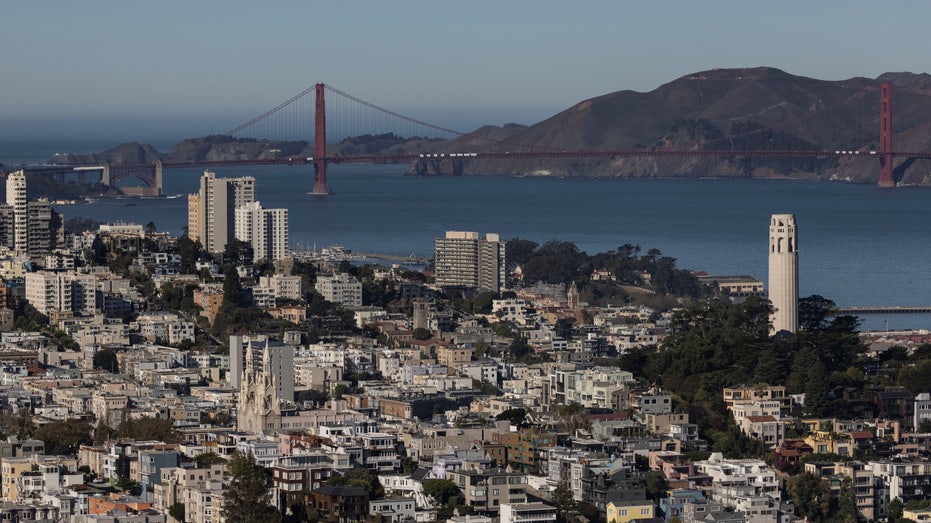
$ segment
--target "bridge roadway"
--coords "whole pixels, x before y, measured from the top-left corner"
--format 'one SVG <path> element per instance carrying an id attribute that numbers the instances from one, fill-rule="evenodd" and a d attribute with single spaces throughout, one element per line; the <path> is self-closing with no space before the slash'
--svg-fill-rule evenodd
<path id="1" fill-rule="evenodd" d="M 860 315 L 903 314 L 926 314 L 931 313 L 931 306 L 889 306 L 881 307 L 839 307 L 836 312 L 836 315 Z"/>
<path id="2" fill-rule="evenodd" d="M 383 164 L 446 160 L 460 161 L 473 160 L 544 159 L 576 159 L 581 158 L 604 159 L 616 159 L 640 157 L 666 158 L 715 157 L 741 158 L 746 157 L 818 158 L 840 158 L 845 157 L 878 159 L 880 155 L 877 151 L 829 150 L 757 150 L 745 151 L 723 150 L 673 150 L 651 149 L 615 150 L 562 150 L 543 149 L 535 151 L 495 152 L 487 153 L 435 153 L 423 154 L 334 156 L 325 158 L 328 164 L 354 163 L 378 163 Z M 280 158 L 249 160 L 209 160 L 174 162 L 166 161 L 161 164 L 163 169 L 274 165 L 313 165 L 314 157 L 285 157 Z M 78 170 L 89 170 L 103 166 L 79 165 L 56 166 L 32 166 L 24 168 L 28 172 L 62 173 Z M 891 156 L 918 159 L 931 159 L 931 152 L 892 152 Z M 152 169 L 152 164 L 113 164 L 124 171 L 138 170 L 143 171 Z"/>

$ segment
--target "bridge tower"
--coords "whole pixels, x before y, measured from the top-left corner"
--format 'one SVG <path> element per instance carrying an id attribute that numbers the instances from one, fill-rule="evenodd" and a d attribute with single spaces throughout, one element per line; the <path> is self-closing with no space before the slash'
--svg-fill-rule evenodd
<path id="1" fill-rule="evenodd" d="M 325 195 L 329 194 L 329 190 L 327 186 L 326 177 L 327 162 L 326 157 L 326 129 L 325 106 L 325 86 L 322 82 L 315 85 L 315 125 L 314 148 L 314 161 L 315 181 L 312 194 L 317 195 Z"/>
<path id="2" fill-rule="evenodd" d="M 163 165 L 161 159 L 156 159 L 154 167 L 154 177 L 155 185 L 154 189 L 155 193 L 154 196 L 162 196 L 163 192 Z"/>
<path id="3" fill-rule="evenodd" d="M 110 167 L 109 163 L 104 163 L 102 167 L 101 175 L 100 184 L 107 186 L 109 186 L 111 182 L 110 171 Z"/>
<path id="4" fill-rule="evenodd" d="M 891 82 L 882 82 L 881 87 L 880 137 L 879 155 L 880 167 L 879 187 L 894 187 L 895 183 L 893 171 L 892 137 L 891 120 Z"/>

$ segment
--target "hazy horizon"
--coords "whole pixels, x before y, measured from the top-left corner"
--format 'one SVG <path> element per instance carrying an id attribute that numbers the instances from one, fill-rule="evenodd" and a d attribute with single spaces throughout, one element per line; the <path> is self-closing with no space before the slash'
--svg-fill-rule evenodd
<path id="1" fill-rule="evenodd" d="M 102 122 L 130 121 L 133 133 L 149 115 L 154 120 L 170 115 L 183 123 L 182 134 L 220 132 L 246 121 L 320 81 L 372 103 L 435 124 L 467 131 L 484 124 L 531 124 L 586 99 L 620 90 L 649 91 L 681 76 L 708 69 L 769 66 L 797 75 L 829 80 L 877 76 L 885 71 L 927 71 L 925 22 L 931 14 L 931 3 L 909 0 L 881 6 L 874 2 L 829 0 L 812 4 L 761 4 L 724 0 L 634 3 L 599 0 L 578 4 L 548 0 L 480 1 L 461 4 L 412 0 L 399 4 L 370 0 L 354 2 L 185 2 L 178 0 L 150 3 L 101 0 L 92 5 L 54 0 L 47 2 L 15 2 L 5 6 L 0 46 L 8 51 L 0 67 L 5 93 L 0 99 L 0 127 L 17 127 L 22 134 L 45 136 L 73 129 L 98 136 L 111 132 Z M 140 136 L 164 131 L 158 123 Z"/>

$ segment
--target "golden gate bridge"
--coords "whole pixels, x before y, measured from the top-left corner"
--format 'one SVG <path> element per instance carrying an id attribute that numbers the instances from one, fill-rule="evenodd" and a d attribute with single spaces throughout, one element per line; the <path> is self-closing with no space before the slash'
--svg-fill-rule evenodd
<path id="1" fill-rule="evenodd" d="M 134 164 L 47 166 L 26 167 L 26 172 L 43 172 L 59 174 L 76 170 L 82 182 L 87 171 L 101 172 L 101 183 L 111 185 L 128 178 L 135 178 L 145 184 L 143 195 L 160 196 L 162 189 L 162 173 L 164 169 L 275 165 L 311 165 L 314 170 L 313 195 L 325 195 L 330 193 L 327 181 L 327 165 L 357 163 L 406 163 L 448 161 L 460 166 L 466 162 L 482 160 L 547 159 L 701 158 L 752 158 L 756 157 L 829 159 L 834 158 L 854 158 L 871 159 L 878 162 L 880 173 L 878 183 L 879 187 L 895 187 L 893 163 L 895 158 L 918 159 L 931 159 L 931 153 L 894 151 L 892 147 L 891 100 L 891 83 L 885 82 L 880 87 L 880 111 L 879 150 L 680 150 L 661 148 L 641 148 L 621 150 L 575 150 L 487 138 L 478 132 L 466 133 L 431 124 L 381 107 L 322 83 L 316 84 L 258 116 L 223 134 L 232 137 L 245 137 L 291 141 L 296 137 L 312 136 L 312 154 L 283 154 L 255 159 L 172 161 L 157 161 L 152 164 Z M 390 132 L 400 136 L 467 137 L 473 140 L 508 146 L 505 152 L 472 151 L 435 153 L 359 154 L 328 154 L 327 132 L 329 124 L 331 135 L 349 136 Z M 338 116 L 328 121 L 328 111 Z"/>

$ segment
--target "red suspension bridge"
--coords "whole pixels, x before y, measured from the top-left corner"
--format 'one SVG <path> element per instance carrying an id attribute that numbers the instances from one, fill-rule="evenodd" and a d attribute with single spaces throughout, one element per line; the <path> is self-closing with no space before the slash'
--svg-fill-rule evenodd
<path id="1" fill-rule="evenodd" d="M 388 110 L 324 84 L 318 83 L 268 111 L 223 134 L 233 137 L 244 137 L 291 141 L 312 136 L 311 145 L 295 154 L 286 153 L 276 149 L 258 159 L 227 160 L 159 161 L 152 164 L 124 164 L 81 166 L 54 166 L 31 168 L 26 170 L 62 173 L 66 171 L 78 171 L 81 180 L 87 171 L 100 171 L 102 184 L 110 185 L 127 178 L 138 178 L 145 186 L 139 194 L 161 195 L 163 169 L 272 165 L 312 165 L 315 175 L 312 193 L 318 195 L 329 194 L 327 179 L 327 165 L 346 163 L 403 163 L 449 161 L 455 166 L 471 161 L 513 159 L 618 159 L 642 157 L 655 158 L 747 158 L 756 157 L 829 159 L 842 157 L 872 159 L 880 165 L 879 187 L 895 187 L 893 164 L 894 158 L 931 159 L 931 153 L 893 151 L 892 147 L 891 98 L 891 83 L 882 83 L 880 91 L 880 111 L 879 150 L 677 150 L 657 148 L 641 148 L 625 150 L 573 150 L 489 139 L 475 133 L 464 133 L 432 124 Z M 366 134 L 391 133 L 401 136 L 425 136 L 435 138 L 469 137 L 475 141 L 507 145 L 508 152 L 486 152 L 369 154 L 346 152 L 329 155 L 327 141 L 328 129 L 332 135 L 351 137 Z M 327 121 L 328 110 L 338 116 Z"/>

